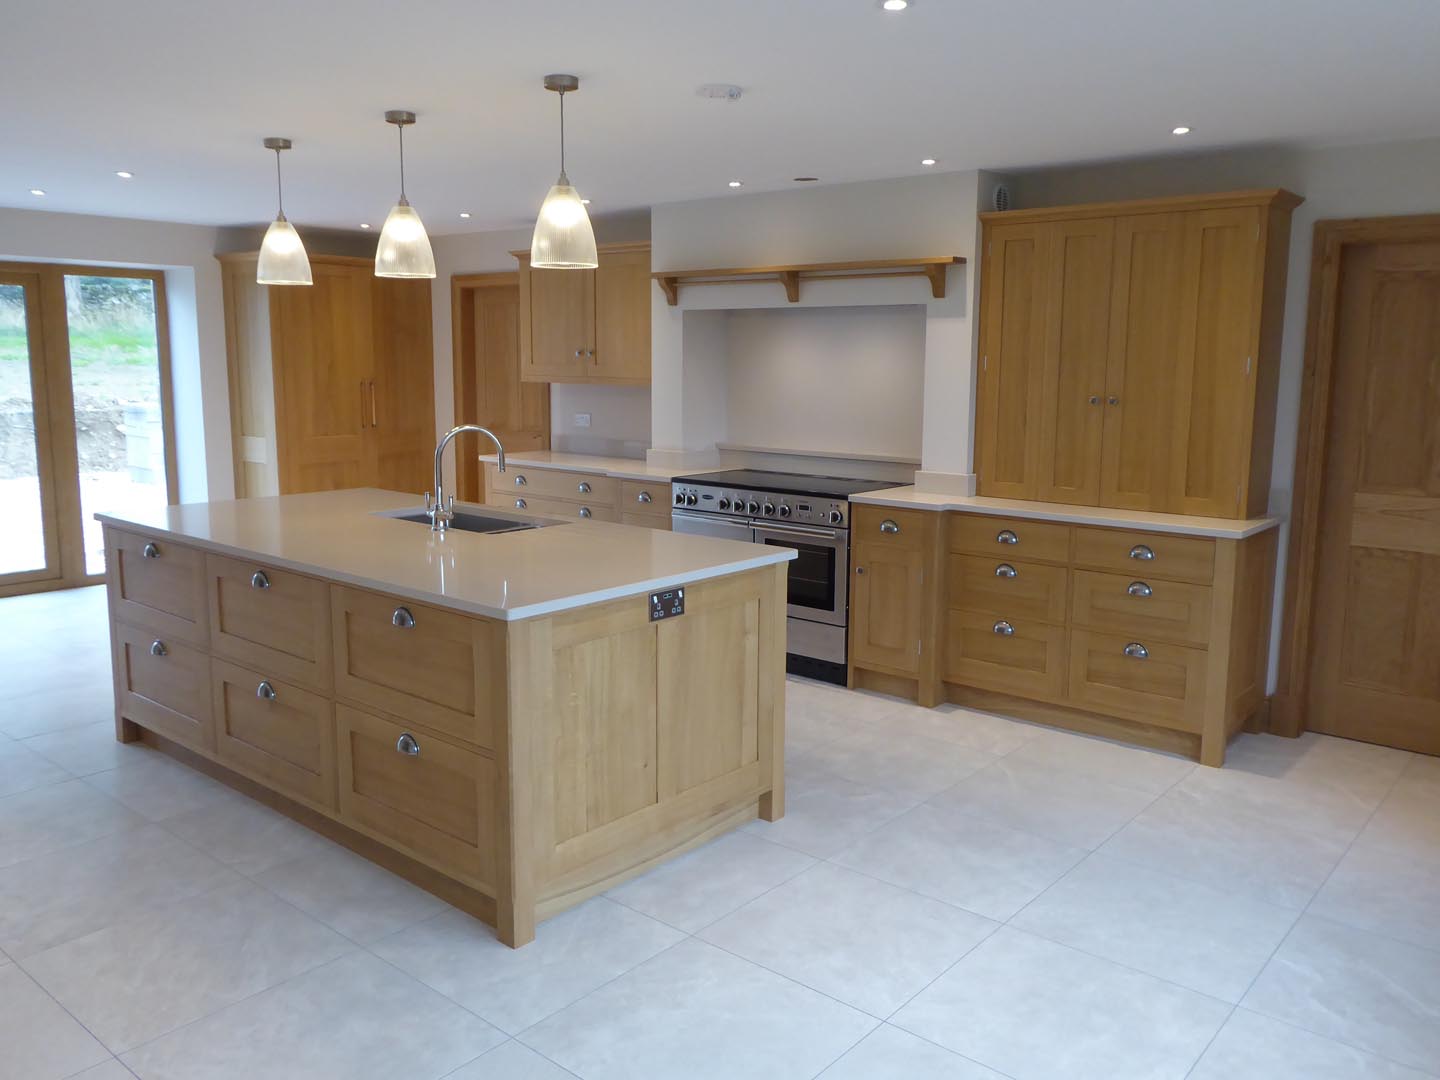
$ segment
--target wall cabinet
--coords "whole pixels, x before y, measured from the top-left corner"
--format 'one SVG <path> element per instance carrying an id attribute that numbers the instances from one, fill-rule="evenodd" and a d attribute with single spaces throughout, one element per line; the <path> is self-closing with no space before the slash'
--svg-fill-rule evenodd
<path id="1" fill-rule="evenodd" d="M 520 338 L 521 378 L 526 381 L 643 384 L 650 382 L 651 348 L 650 307 L 651 303 L 650 248 L 648 244 L 600 244 L 596 270 L 534 270 L 529 265 L 529 251 L 512 252 L 520 264 Z"/>
<path id="2" fill-rule="evenodd" d="M 428 459 L 434 447 L 434 403 L 430 281 L 375 278 L 371 260 L 326 256 L 312 256 L 312 287 L 269 287 L 255 283 L 255 254 L 221 256 L 237 493 L 241 497 L 364 486 L 421 492 L 432 484 Z"/>
<path id="3" fill-rule="evenodd" d="M 1268 493 L 1290 214 L 1300 198 L 1281 190 L 1204 197 L 981 214 L 985 229 L 977 451 L 980 494 L 987 496 L 1232 518 L 1263 514 Z"/>

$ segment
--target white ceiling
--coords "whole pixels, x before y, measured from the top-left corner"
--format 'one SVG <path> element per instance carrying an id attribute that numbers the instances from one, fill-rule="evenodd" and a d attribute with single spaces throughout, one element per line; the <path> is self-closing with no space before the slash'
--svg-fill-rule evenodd
<path id="1" fill-rule="evenodd" d="M 788 187 L 796 174 L 840 182 L 920 173 L 922 156 L 937 157 L 939 170 L 1002 169 L 1272 141 L 1304 145 L 1440 135 L 1440 1 L 1408 0 L 915 0 L 903 15 L 883 14 L 877 0 L 295 0 L 141 0 L 5 0 L 0 34 L 0 205 L 217 224 L 253 224 L 273 217 L 273 157 L 259 145 L 267 134 L 293 137 L 296 149 L 285 156 L 287 212 L 300 226 L 378 226 L 397 193 L 395 131 L 381 120 L 386 108 L 412 108 L 420 122 L 406 133 L 408 195 L 434 234 L 526 225 L 557 171 L 556 98 L 540 87 L 546 71 L 576 72 L 583 87 L 567 101 L 569 175 L 599 213 L 730 193 L 726 181 L 742 177 L 747 191 Z M 745 98 L 734 105 L 697 96 L 703 82 L 739 83 Z M 1177 123 L 1195 129 L 1183 142 L 1169 133 Z"/>

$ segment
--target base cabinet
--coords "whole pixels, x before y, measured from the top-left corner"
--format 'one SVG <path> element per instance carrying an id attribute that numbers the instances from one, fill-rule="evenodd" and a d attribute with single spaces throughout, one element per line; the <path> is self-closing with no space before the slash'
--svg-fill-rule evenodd
<path id="1" fill-rule="evenodd" d="M 671 528 L 670 505 L 670 484 L 663 482 L 646 482 L 627 480 L 581 471 L 513 464 L 502 475 L 495 464 L 487 464 L 485 474 L 485 501 L 488 505 L 548 516 L 586 521 L 604 521 L 667 531 Z"/>

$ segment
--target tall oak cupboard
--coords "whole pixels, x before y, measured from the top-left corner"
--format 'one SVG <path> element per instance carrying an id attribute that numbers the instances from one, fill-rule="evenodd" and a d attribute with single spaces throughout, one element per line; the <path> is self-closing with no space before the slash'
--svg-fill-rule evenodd
<path id="1" fill-rule="evenodd" d="M 430 458 L 435 440 L 430 281 L 376 278 L 370 259 L 314 255 L 310 259 L 314 284 L 310 287 L 258 285 L 255 280 L 256 253 L 220 255 L 224 297 L 232 431 L 238 498 L 365 486 L 420 492 L 431 486 Z"/>
<path id="2" fill-rule="evenodd" d="M 1268 495 L 1290 216 L 1301 199 L 1285 190 L 1270 190 L 981 214 L 984 230 L 977 432 L 978 488 L 982 496 L 1228 518 L 1263 515 Z"/>

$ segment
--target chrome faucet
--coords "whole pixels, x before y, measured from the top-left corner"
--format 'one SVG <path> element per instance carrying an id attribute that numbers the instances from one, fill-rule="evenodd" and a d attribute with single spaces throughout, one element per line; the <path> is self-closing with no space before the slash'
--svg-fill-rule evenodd
<path id="1" fill-rule="evenodd" d="M 448 444 L 459 434 L 473 432 L 485 435 L 494 443 L 497 453 L 498 470 L 502 473 L 506 471 L 505 451 L 498 437 L 485 427 L 472 424 L 455 426 L 443 436 L 436 448 L 434 458 L 434 500 L 432 506 L 432 492 L 425 492 L 425 508 L 430 518 L 433 531 L 444 532 L 454 516 L 453 508 L 454 500 L 453 494 L 447 498 L 443 485 L 443 453 Z"/>

